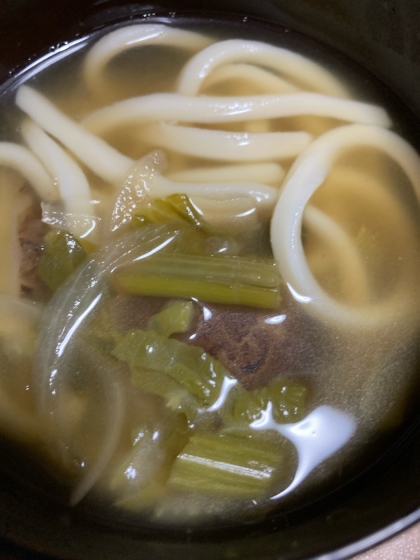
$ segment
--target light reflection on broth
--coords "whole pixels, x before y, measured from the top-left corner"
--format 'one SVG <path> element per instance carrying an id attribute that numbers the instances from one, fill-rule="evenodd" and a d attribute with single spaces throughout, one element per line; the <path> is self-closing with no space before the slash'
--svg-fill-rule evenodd
<path id="1" fill-rule="evenodd" d="M 67 480 L 71 506 L 86 498 L 144 521 L 168 525 L 212 524 L 229 519 L 256 520 L 278 505 L 286 507 L 331 485 L 380 439 L 402 425 L 408 410 L 417 354 L 418 316 L 418 208 L 420 161 L 414 149 L 393 131 L 386 109 L 370 103 L 326 67 L 290 50 L 250 40 L 226 39 L 159 24 L 140 24 L 114 29 L 93 37 L 87 46 L 56 62 L 4 97 L 0 148 L 2 229 L 0 233 L 0 267 L 1 367 L 0 417 L 4 433 L 24 445 L 42 447 L 45 463 Z"/>

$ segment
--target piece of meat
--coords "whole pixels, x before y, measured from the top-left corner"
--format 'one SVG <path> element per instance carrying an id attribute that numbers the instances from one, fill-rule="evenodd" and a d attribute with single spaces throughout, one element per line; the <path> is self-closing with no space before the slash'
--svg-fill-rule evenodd
<path id="1" fill-rule="evenodd" d="M 20 282 L 20 291 L 22 296 L 38 301 L 42 301 L 48 298 L 49 290 L 38 277 L 36 271 L 38 263 L 42 253 L 42 244 L 43 238 L 50 228 L 41 221 L 42 214 L 39 202 L 34 200 L 32 204 L 18 217 L 18 235 L 21 252 L 20 268 L 19 272 Z"/>
<path id="2" fill-rule="evenodd" d="M 238 379 L 246 389 L 251 390 L 264 387 L 277 375 L 297 381 L 308 383 L 307 375 L 311 373 L 325 350 L 317 342 L 321 326 L 312 321 L 306 314 L 300 313 L 292 302 L 287 303 L 278 311 L 256 309 L 248 307 L 195 303 L 196 312 L 193 324 L 187 333 L 172 336 L 183 342 L 200 347 L 220 361 L 227 370 Z M 132 296 L 117 296 L 113 301 L 110 308 L 119 329 L 124 332 L 134 329 L 146 329 L 150 317 L 161 310 L 169 301 L 163 298 Z M 301 371 L 307 372 L 302 376 Z"/>
<path id="3" fill-rule="evenodd" d="M 251 390 L 264 387 L 277 375 L 296 380 L 296 373 L 302 370 L 302 366 L 314 365 L 321 351 L 316 344 L 316 329 L 309 318 L 286 306 L 279 312 L 229 306 L 200 304 L 201 311 L 193 333 L 186 337 L 189 343 L 199 346 L 221 362 L 227 370 L 235 376 L 246 389 Z"/>
<path id="4" fill-rule="evenodd" d="M 200 347 L 217 359 L 237 378 L 246 389 L 251 390 L 265 386 L 279 373 L 283 374 L 292 372 L 297 365 L 297 356 L 294 355 L 295 345 L 292 340 L 292 330 L 296 330 L 285 313 L 276 313 L 243 307 L 204 304 L 200 304 L 200 313 L 192 334 L 180 338 L 189 343 Z"/>

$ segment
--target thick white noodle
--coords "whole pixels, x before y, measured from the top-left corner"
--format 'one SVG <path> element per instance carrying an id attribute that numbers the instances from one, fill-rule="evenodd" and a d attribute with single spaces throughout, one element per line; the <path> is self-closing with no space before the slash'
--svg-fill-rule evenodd
<path id="1" fill-rule="evenodd" d="M 327 247 L 332 258 L 338 266 L 343 293 L 354 303 L 368 303 L 370 291 L 367 272 L 362 255 L 351 236 L 332 218 L 318 208 L 311 204 L 307 204 L 303 216 L 303 222 L 309 229 L 311 233 L 315 233 Z"/>
<path id="2" fill-rule="evenodd" d="M 295 161 L 286 178 L 274 212 L 271 227 L 271 239 L 274 256 L 279 262 L 281 274 L 295 298 L 306 304 L 307 311 L 324 320 L 332 320 L 354 328 L 379 326 L 384 326 L 401 318 L 406 319 L 410 312 L 416 316 L 418 305 L 412 294 L 396 289 L 386 301 L 364 306 L 352 306 L 339 302 L 326 293 L 317 282 L 307 264 L 301 240 L 301 229 L 303 212 L 311 196 L 324 181 L 330 172 L 336 159 L 345 151 L 352 148 L 369 147 L 381 150 L 399 164 L 411 182 L 417 197 L 420 197 L 420 159 L 415 150 L 404 140 L 394 133 L 377 127 L 352 125 L 331 130 L 317 139 Z"/>
<path id="3" fill-rule="evenodd" d="M 296 86 L 267 70 L 251 64 L 226 64 L 215 69 L 208 75 L 204 82 L 202 89 L 204 90 L 208 88 L 213 87 L 222 83 L 236 80 L 249 83 L 260 93 L 275 93 L 288 94 L 300 91 Z"/>
<path id="4" fill-rule="evenodd" d="M 58 140 L 75 155 L 81 161 L 103 180 L 113 183 L 118 181 L 125 176 L 133 161 L 110 146 L 103 140 L 97 137 L 58 110 L 46 97 L 28 86 L 20 86 L 16 96 L 16 105 L 34 120 L 39 126 Z"/>
<path id="5" fill-rule="evenodd" d="M 167 178 L 175 182 L 202 183 L 210 182 L 215 183 L 238 182 L 252 182 L 260 183 L 272 186 L 278 186 L 286 174 L 281 166 L 275 163 L 257 163 L 253 164 L 246 164 L 228 165 L 213 167 L 191 168 L 166 174 Z"/>
<path id="6" fill-rule="evenodd" d="M 361 102 L 335 98 L 320 94 L 305 92 L 287 95 L 270 95 L 222 97 L 204 96 L 194 97 L 171 93 L 159 93 L 131 98 L 97 110 L 90 114 L 83 122 L 84 126 L 95 134 L 101 135 L 117 127 L 155 121 L 181 121 L 187 123 L 223 123 L 307 115 L 328 117 L 389 128 L 391 122 L 385 110 L 380 107 Z"/>
<path id="7" fill-rule="evenodd" d="M 40 198 L 44 200 L 53 200 L 58 198 L 58 191 L 52 179 L 37 158 L 27 149 L 17 144 L 5 142 L 0 142 L 0 164 L 11 168 L 19 172 L 33 187 Z"/>
<path id="8" fill-rule="evenodd" d="M 276 132 L 260 133 L 234 132 L 219 130 L 212 130 L 181 126 L 161 122 L 144 126 L 139 131 L 139 138 L 143 141 L 156 147 L 163 148 L 194 157 L 224 161 L 262 161 L 284 159 L 296 156 L 312 142 L 312 136 L 305 132 Z"/>
<path id="9" fill-rule="evenodd" d="M 237 39 L 232 39 L 213 44 L 203 50 L 188 61 L 181 73 L 178 86 L 178 92 L 187 95 L 197 95 L 200 91 L 202 85 L 207 76 L 220 65 L 236 62 L 243 62 L 256 64 L 277 71 L 288 79 L 296 80 L 299 86 L 331 95 L 335 97 L 347 97 L 347 91 L 339 80 L 323 67 L 303 56 L 284 48 L 277 47 L 260 42 Z"/>
<path id="10" fill-rule="evenodd" d="M 51 138 L 36 124 L 32 122 L 25 122 L 22 127 L 22 133 L 25 140 L 29 146 L 42 162 L 51 175 L 55 178 L 63 200 L 66 213 L 84 216 L 93 216 L 95 212 L 91 200 L 92 198 L 88 181 L 85 175 L 79 165 Z M 85 227 L 76 221 L 73 225 L 72 233 L 79 237 L 85 235 Z"/>
<path id="11" fill-rule="evenodd" d="M 112 59 L 126 50 L 148 45 L 161 45 L 197 51 L 206 47 L 213 41 L 209 38 L 197 33 L 174 28 L 160 24 L 142 24 L 133 25 L 118 29 L 108 34 L 101 39 L 91 48 L 86 57 L 83 70 L 85 82 L 92 91 L 98 92 L 108 87 L 104 75 L 105 67 Z"/>
<path id="12" fill-rule="evenodd" d="M 246 196 L 255 200 L 260 208 L 273 208 L 278 196 L 278 190 L 272 187 L 260 184 L 247 182 L 233 183 L 200 183 L 196 184 L 192 183 L 182 183 L 170 181 L 161 175 L 156 174 L 151 182 L 151 190 L 149 194 L 154 198 L 162 198 L 173 194 L 182 193 L 192 197 L 199 197 L 213 199 L 226 199 Z"/>

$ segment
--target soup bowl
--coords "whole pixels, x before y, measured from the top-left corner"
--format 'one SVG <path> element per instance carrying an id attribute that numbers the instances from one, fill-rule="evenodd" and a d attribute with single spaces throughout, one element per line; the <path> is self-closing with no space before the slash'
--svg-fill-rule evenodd
<path id="1" fill-rule="evenodd" d="M 81 507 L 70 508 L 51 499 L 59 488 L 49 487 L 49 480 L 29 459 L 25 469 L 31 482 L 23 486 L 3 464 L 13 464 L 13 456 L 20 453 L 7 440 L 0 440 L 2 451 L 0 486 L 0 548 L 17 558 L 37 558 L 41 555 L 73 559 L 180 559 L 186 557 L 191 560 L 239 559 L 310 559 L 337 560 L 351 557 L 402 531 L 420 519 L 420 422 L 413 416 L 386 452 L 345 485 L 302 507 L 274 513 L 258 523 L 184 531 L 132 526 L 124 523 L 110 525 Z M 210 0 L 204 4 L 198 0 L 166 0 L 131 3 L 127 0 L 61 0 L 58 6 L 54 0 L 3 0 L 0 9 L 0 80 L 4 82 L 49 52 L 65 48 L 66 43 L 107 25 L 138 17 L 146 20 L 178 16 L 222 17 L 236 26 L 253 23 L 274 33 L 276 24 L 290 28 L 335 49 L 359 64 L 385 83 L 400 99 L 406 113 L 414 120 L 420 116 L 420 38 L 418 34 L 420 12 L 417 0 L 301 0 L 294 2 L 279 0 Z"/>

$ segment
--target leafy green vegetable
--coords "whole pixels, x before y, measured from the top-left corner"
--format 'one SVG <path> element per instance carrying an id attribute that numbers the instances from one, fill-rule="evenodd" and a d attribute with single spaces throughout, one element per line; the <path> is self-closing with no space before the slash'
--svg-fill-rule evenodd
<path id="1" fill-rule="evenodd" d="M 184 394 L 179 392 L 181 388 L 194 397 L 200 406 L 208 406 L 217 400 L 224 378 L 230 375 L 220 363 L 197 346 L 191 346 L 180 341 L 164 337 L 153 331 L 134 330 L 126 334 L 113 351 L 113 355 L 120 360 L 127 362 L 131 369 L 133 377 L 133 383 L 165 397 L 170 402 L 179 397 L 182 401 Z M 155 380 L 153 377 L 157 374 L 152 372 L 159 372 Z M 166 377 L 158 377 L 165 373 Z"/>
<path id="2" fill-rule="evenodd" d="M 39 262 L 37 269 L 38 276 L 53 292 L 70 276 L 87 256 L 87 252 L 76 238 L 68 232 L 52 230 L 44 237 L 44 251 Z"/>
<path id="3" fill-rule="evenodd" d="M 168 483 L 170 488 L 189 492 L 193 491 L 209 495 L 254 499 L 262 497 L 267 493 L 282 464 L 283 452 L 280 446 L 269 444 L 260 438 L 245 438 L 229 435 L 196 433 L 191 438 L 178 457 L 175 462 Z"/>
<path id="4" fill-rule="evenodd" d="M 262 411 L 266 410 L 269 403 L 271 403 L 274 420 L 279 423 L 292 423 L 300 421 L 304 414 L 307 391 L 304 386 L 284 379 L 275 379 L 272 383 L 262 389 L 249 392 L 239 386 L 233 411 L 233 420 L 239 423 L 245 423 L 249 424 L 260 418 Z"/>
<path id="5" fill-rule="evenodd" d="M 172 303 L 159 313 L 153 315 L 149 321 L 149 328 L 156 331 L 163 336 L 168 337 L 175 333 L 183 333 L 188 331 L 191 326 L 194 313 L 194 308 L 192 302 L 182 302 Z"/>

